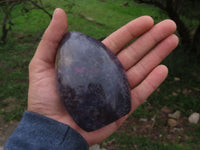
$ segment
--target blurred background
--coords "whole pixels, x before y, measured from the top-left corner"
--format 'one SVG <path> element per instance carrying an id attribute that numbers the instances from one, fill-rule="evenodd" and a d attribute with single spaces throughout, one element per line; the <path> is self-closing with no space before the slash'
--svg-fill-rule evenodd
<path id="1" fill-rule="evenodd" d="M 195 150 L 200 149 L 200 123 L 199 119 L 200 107 L 200 0 L 55 0 L 0 0 L 0 147 L 4 141 L 3 136 L 9 136 L 4 133 L 14 126 L 21 118 L 27 104 L 28 80 L 28 66 L 43 33 L 51 20 L 52 14 L 55 8 L 60 7 L 66 11 L 68 18 L 69 26 L 68 31 L 74 30 L 82 32 L 95 38 L 101 40 L 128 22 L 142 15 L 148 15 L 152 17 L 156 23 L 169 18 L 175 21 L 178 27 L 176 33 L 180 39 L 180 43 L 176 50 L 165 59 L 162 63 L 169 67 L 169 74 L 166 80 L 143 105 L 138 108 L 129 118 L 120 129 L 100 144 L 101 148 L 107 150 L 128 150 L 132 149 L 147 150 L 169 150 Z"/>

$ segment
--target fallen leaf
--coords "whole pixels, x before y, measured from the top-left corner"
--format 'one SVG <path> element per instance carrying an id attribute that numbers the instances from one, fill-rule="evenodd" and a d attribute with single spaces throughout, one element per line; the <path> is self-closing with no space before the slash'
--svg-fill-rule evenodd
<path id="1" fill-rule="evenodd" d="M 148 121 L 147 118 L 140 118 L 139 121 L 142 122 L 147 122 Z"/>
<path id="2" fill-rule="evenodd" d="M 94 19 L 90 17 L 88 17 L 86 16 L 85 18 L 90 21 L 94 21 Z"/>
<path id="3" fill-rule="evenodd" d="M 180 81 L 180 78 L 178 77 L 174 77 L 174 81 Z"/>
<path id="4" fill-rule="evenodd" d="M 178 122 L 174 119 L 170 119 L 172 118 L 168 119 L 168 124 L 170 127 L 174 127 L 178 125 Z"/>
<path id="5" fill-rule="evenodd" d="M 173 111 L 173 110 L 166 106 L 164 106 L 163 108 L 162 106 L 161 112 L 163 112 L 167 114 L 174 112 Z"/>
<path id="6" fill-rule="evenodd" d="M 171 114 L 168 114 L 168 117 L 176 119 L 179 119 L 181 115 L 181 112 L 179 111 L 177 111 Z"/>
<path id="7" fill-rule="evenodd" d="M 181 92 L 184 94 L 188 94 L 192 92 L 190 89 L 185 89 Z"/>
<path id="8" fill-rule="evenodd" d="M 179 95 L 175 92 L 172 92 L 173 97 L 174 96 L 178 96 Z"/>

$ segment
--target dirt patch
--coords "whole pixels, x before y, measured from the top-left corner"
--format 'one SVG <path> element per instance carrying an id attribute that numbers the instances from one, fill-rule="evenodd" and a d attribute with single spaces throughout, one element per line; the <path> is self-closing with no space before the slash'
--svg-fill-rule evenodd
<path id="1" fill-rule="evenodd" d="M 0 147 L 3 147 L 6 141 L 13 132 L 17 126 L 19 122 L 15 122 L 11 121 L 9 122 L 5 122 L 1 117 L 0 119 Z"/>
<path id="2" fill-rule="evenodd" d="M 15 108 L 17 104 L 16 103 L 17 99 L 12 97 L 8 97 L 10 98 L 7 98 L 1 101 L 1 105 L 3 106 L 2 111 L 6 110 L 7 111 L 11 111 Z"/>
<path id="3" fill-rule="evenodd" d="M 0 116 L 0 147 L 2 147 L 5 143 L 8 138 L 13 132 L 17 126 L 19 122 L 17 121 L 4 121 L 9 119 L 8 118 Z M 17 99 L 12 97 L 10 97 L 1 101 L 0 106 L 4 108 L 1 109 L 1 112 L 11 112 L 17 105 L 16 103 Z"/>

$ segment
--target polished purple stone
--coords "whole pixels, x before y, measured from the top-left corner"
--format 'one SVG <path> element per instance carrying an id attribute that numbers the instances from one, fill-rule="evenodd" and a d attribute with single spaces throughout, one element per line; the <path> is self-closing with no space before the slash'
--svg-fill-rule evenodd
<path id="1" fill-rule="evenodd" d="M 92 131 L 100 128 L 105 126 L 127 114 L 130 110 L 131 106 L 131 102 L 129 84 L 124 70 L 122 66 L 116 57 L 112 53 L 109 49 L 104 46 L 101 42 L 89 36 L 79 32 L 69 32 L 64 36 L 57 53 L 56 62 L 56 68 L 58 89 L 60 96 L 61 100 L 63 101 L 66 108 L 76 123 L 83 129 L 87 131 Z"/>

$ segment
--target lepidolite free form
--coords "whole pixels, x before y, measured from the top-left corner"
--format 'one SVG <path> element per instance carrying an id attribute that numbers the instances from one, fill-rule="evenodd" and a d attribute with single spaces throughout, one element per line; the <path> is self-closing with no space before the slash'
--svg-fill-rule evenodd
<path id="1" fill-rule="evenodd" d="M 103 127 L 117 120 L 125 115 L 130 112 L 131 106 L 131 101 L 129 84 L 124 70 L 118 59 L 115 56 L 108 48 L 99 41 L 89 36 L 82 33 L 73 31 L 66 33 L 61 42 L 57 53 L 56 60 L 56 64 L 57 84 L 60 97 L 64 104 L 66 109 L 69 113 L 75 122 L 83 129 L 87 131 L 93 131 Z"/>

